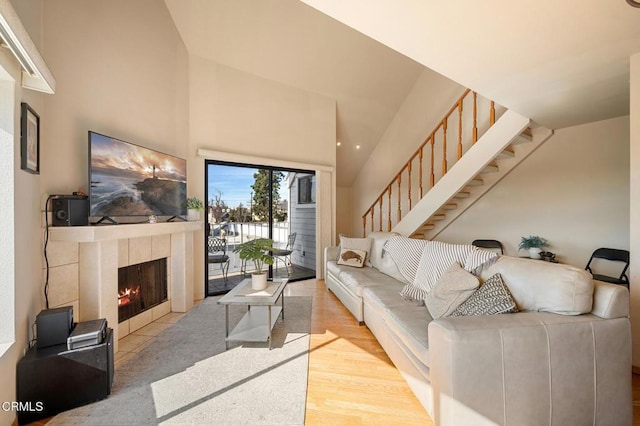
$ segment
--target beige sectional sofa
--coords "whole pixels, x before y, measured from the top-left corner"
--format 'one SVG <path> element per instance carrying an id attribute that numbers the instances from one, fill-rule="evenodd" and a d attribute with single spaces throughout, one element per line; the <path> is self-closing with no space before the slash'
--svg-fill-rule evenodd
<path id="1" fill-rule="evenodd" d="M 387 256 L 382 256 L 384 244 L 392 233 L 372 233 L 371 265 L 360 269 L 336 263 L 339 247 L 325 248 L 327 288 L 335 294 L 359 322 L 366 324 L 402 374 L 417 397 L 438 425 L 630 425 L 632 421 L 631 340 L 628 291 L 625 287 L 594 281 L 586 271 L 571 266 L 505 256 L 483 270 L 482 280 L 499 272 L 521 312 L 509 314 L 443 318 L 433 320 L 427 308 L 401 298 L 398 294 L 406 283 Z"/>

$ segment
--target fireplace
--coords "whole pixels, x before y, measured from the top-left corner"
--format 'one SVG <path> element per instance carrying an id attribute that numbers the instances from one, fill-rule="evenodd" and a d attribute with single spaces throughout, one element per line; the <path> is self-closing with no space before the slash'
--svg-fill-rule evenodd
<path id="1" fill-rule="evenodd" d="M 136 264 L 118 269 L 118 321 L 122 322 L 163 302 L 167 301 L 168 296 L 167 287 L 167 258 L 162 258 L 157 260 Z"/>

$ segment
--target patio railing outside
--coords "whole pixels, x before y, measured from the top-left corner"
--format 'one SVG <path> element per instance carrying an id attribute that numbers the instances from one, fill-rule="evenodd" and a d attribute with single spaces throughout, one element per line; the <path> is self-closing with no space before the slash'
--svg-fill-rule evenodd
<path id="1" fill-rule="evenodd" d="M 227 241 L 227 253 L 230 257 L 229 274 L 239 273 L 242 265 L 240 258 L 236 253 L 233 253 L 234 248 L 241 243 L 257 238 L 268 238 L 269 227 L 269 223 L 265 222 L 228 222 L 220 224 L 210 224 L 211 234 L 212 237 L 220 237 L 222 234 Z M 273 225 L 273 236 L 274 246 L 280 248 L 285 248 L 289 234 L 289 222 L 275 222 Z M 208 265 L 208 273 L 209 279 L 217 278 L 222 274 L 219 265 Z M 253 270 L 253 265 L 248 265 L 249 270 Z"/>

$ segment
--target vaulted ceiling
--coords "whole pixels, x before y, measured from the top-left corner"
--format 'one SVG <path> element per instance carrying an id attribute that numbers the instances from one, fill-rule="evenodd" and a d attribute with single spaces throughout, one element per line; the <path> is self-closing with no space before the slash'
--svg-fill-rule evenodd
<path id="1" fill-rule="evenodd" d="M 338 185 L 349 187 L 418 77 L 427 67 L 550 128 L 559 128 L 629 114 L 629 56 L 640 51 L 640 8 L 630 7 L 625 0 L 540 0 L 533 2 L 486 0 L 481 2 L 416 0 L 212 0 L 164 0 L 190 53 L 270 80 L 332 97 L 337 103 L 337 140 L 342 143 L 337 152 Z"/>
<path id="2" fill-rule="evenodd" d="M 377 143 L 418 77 L 425 68 L 413 60 L 383 45 L 297 0 L 164 0 L 190 54 L 199 56 L 266 79 L 334 98 L 337 104 L 337 140 L 342 143 L 337 149 L 337 177 L 339 186 L 349 186 Z"/>

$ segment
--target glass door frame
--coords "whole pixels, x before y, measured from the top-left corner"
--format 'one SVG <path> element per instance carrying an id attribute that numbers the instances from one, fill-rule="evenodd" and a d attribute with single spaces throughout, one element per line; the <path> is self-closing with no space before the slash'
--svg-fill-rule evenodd
<path id="1" fill-rule="evenodd" d="M 268 191 L 269 195 L 268 222 L 268 238 L 273 239 L 273 216 L 274 216 L 272 195 L 273 173 L 276 171 L 287 173 L 299 173 L 316 176 L 316 170 L 311 170 L 287 167 L 263 165 L 248 163 L 242 163 L 209 159 L 205 159 L 204 168 L 205 215 L 204 220 L 205 224 L 204 229 L 204 258 L 205 271 L 204 275 L 205 297 L 210 296 L 208 289 L 209 276 L 208 251 L 207 243 L 210 231 L 209 220 L 208 216 L 209 212 L 209 166 L 214 165 L 246 168 L 260 170 L 269 170 L 269 187 Z M 270 279 L 273 275 L 273 266 L 269 264 L 269 270 L 268 275 Z M 290 224 L 291 218 L 288 218 Z"/>

